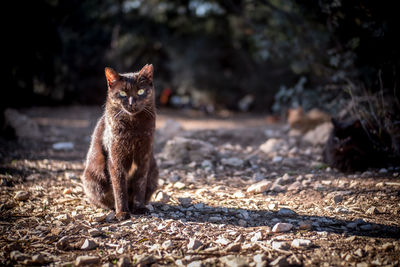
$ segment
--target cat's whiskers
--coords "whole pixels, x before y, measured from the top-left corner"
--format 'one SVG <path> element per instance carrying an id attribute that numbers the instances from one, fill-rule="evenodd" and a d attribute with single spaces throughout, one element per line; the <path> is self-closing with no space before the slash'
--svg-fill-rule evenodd
<path id="1" fill-rule="evenodd" d="M 145 107 L 144 106 L 143 111 L 152 118 L 156 118 L 155 117 L 154 111 L 150 110 L 149 107 Z"/>
<path id="2" fill-rule="evenodd" d="M 115 119 L 120 115 L 123 110 L 120 110 L 116 115 L 115 114 L 113 118 Z"/>

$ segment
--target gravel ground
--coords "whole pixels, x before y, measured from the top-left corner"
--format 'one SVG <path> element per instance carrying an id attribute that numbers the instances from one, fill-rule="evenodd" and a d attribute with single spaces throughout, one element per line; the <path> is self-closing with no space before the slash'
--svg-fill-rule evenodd
<path id="1" fill-rule="evenodd" d="M 291 131 L 284 125 L 266 123 L 262 117 L 247 115 L 232 115 L 224 119 L 207 117 L 180 112 L 160 111 L 155 149 L 160 171 L 160 187 L 149 206 L 150 214 L 143 216 L 134 216 L 129 220 L 118 222 L 112 212 L 91 206 L 85 198 L 80 183 L 91 132 L 101 111 L 99 107 L 67 107 L 63 108 L 33 108 L 20 111 L 39 125 L 41 136 L 35 140 L 22 140 L 18 146 L 15 142 L 0 141 L 0 266 L 26 265 L 67 266 L 99 265 L 108 266 L 362 266 L 400 266 L 400 168 L 395 167 L 352 174 L 344 174 L 331 169 L 320 162 L 322 147 L 304 142 L 301 136 Z"/>

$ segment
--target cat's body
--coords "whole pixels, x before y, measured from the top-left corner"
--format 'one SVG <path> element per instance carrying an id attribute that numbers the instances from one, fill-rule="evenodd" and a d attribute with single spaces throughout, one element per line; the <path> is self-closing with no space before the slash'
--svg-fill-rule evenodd
<path id="1" fill-rule="evenodd" d="M 134 213 L 143 213 L 147 210 L 145 206 L 156 189 L 158 181 L 158 171 L 153 154 L 153 139 L 155 127 L 155 108 L 152 65 L 146 65 L 139 73 L 118 74 L 113 69 L 106 68 L 106 76 L 108 84 L 108 93 L 105 111 L 103 115 L 99 120 L 94 131 L 90 147 L 87 156 L 86 166 L 83 176 L 83 183 L 85 192 L 91 202 L 97 206 L 116 210 L 117 218 L 122 219 L 127 217 L 130 211 Z"/>
<path id="2" fill-rule="evenodd" d="M 385 163 L 385 154 L 376 148 L 371 139 L 359 120 L 344 122 L 339 122 L 332 118 L 332 122 L 334 126 L 323 152 L 323 160 L 330 166 L 338 169 L 343 172 L 363 171 L 370 167 L 377 167 Z"/>

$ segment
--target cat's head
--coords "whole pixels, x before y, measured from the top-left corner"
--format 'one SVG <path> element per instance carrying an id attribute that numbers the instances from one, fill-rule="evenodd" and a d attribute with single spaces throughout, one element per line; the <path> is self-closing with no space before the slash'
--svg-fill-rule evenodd
<path id="1" fill-rule="evenodd" d="M 128 114 L 133 115 L 145 110 L 149 110 L 154 104 L 154 100 L 153 71 L 153 65 L 146 64 L 139 72 L 133 73 L 127 73 L 121 74 L 110 68 L 105 68 L 105 75 L 107 80 L 108 90 L 108 94 L 107 103 L 116 109 L 119 109 Z"/>
<path id="2" fill-rule="evenodd" d="M 334 127 L 332 131 L 331 140 L 336 149 L 340 152 L 345 152 L 349 149 L 352 149 L 354 145 L 360 141 L 360 138 L 364 138 L 365 133 L 360 120 L 358 120 L 343 122 L 338 121 L 332 117 L 332 123 Z"/>

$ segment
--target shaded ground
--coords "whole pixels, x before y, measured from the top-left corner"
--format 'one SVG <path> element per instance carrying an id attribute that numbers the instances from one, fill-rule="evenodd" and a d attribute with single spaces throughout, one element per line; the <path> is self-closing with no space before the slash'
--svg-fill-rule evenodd
<path id="1" fill-rule="evenodd" d="M 178 120 L 186 130 L 179 132 L 181 136 L 210 143 L 216 154 L 203 154 L 203 158 L 187 162 L 157 153 L 160 170 L 160 189 L 151 205 L 151 214 L 122 222 L 115 221 L 112 213 L 89 205 L 79 184 L 91 132 L 102 109 L 89 107 L 70 107 L 65 108 L 35 108 L 21 111 L 39 123 L 43 136 L 40 140 L 19 146 L 5 141 L 1 142 L 0 233 L 0 265 L 64 265 L 84 264 L 85 259 L 98 264 L 138 264 L 142 266 L 153 265 L 228 266 L 302 265 L 309 266 L 398 266 L 400 251 L 400 188 L 399 169 L 394 168 L 348 175 L 337 172 L 320 163 L 321 147 L 313 147 L 302 142 L 299 137 L 289 136 L 285 125 L 267 125 L 262 117 L 238 115 L 223 119 L 196 116 L 194 120 L 188 113 L 160 112 L 158 123 L 160 129 L 169 117 Z M 274 153 L 264 154 L 258 147 L 269 138 L 284 139 L 284 145 Z M 260 181 L 271 181 L 270 187 L 257 194 L 247 191 L 248 187 Z M 52 145 L 58 142 L 73 142 L 74 148 L 70 150 L 55 150 Z M 285 223 L 290 229 L 276 229 L 278 223 Z M 163 142 L 157 142 L 157 151 L 162 151 Z M 164 134 L 159 128 L 157 136 L 162 139 Z M 85 255 L 93 258 L 77 258 Z"/>

